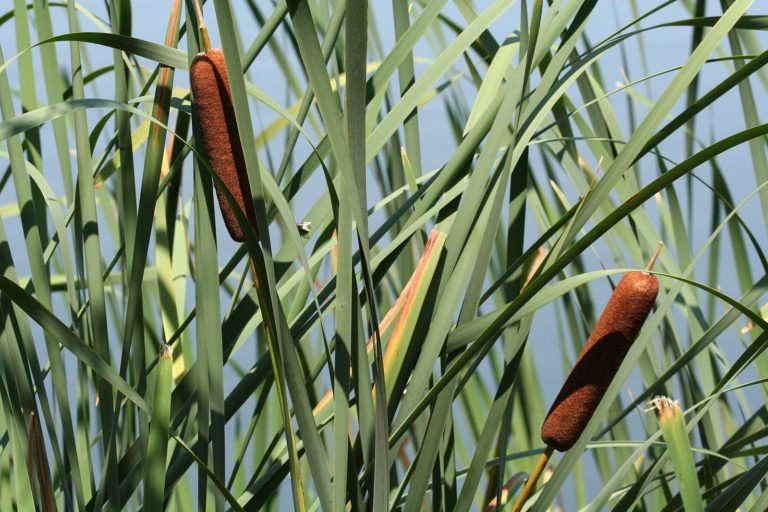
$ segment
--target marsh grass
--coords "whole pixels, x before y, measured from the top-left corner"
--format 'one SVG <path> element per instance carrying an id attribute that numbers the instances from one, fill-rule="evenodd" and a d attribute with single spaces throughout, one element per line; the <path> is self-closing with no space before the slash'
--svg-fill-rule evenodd
<path id="1" fill-rule="evenodd" d="M 768 80 L 764 6 L 753 0 L 636 2 L 468 0 L 365 2 L 350 0 L 209 0 L 202 10 L 214 44 L 224 53 L 259 233 L 246 229 L 243 245 L 229 241 L 215 201 L 216 179 L 202 149 L 188 86 L 188 68 L 202 44 L 192 0 L 75 2 L 13 0 L 0 6 L 0 171 L 0 510 L 134 510 L 164 506 L 169 510 L 500 510 L 510 506 L 544 447 L 538 433 L 550 403 L 621 274 L 642 267 L 660 239 L 667 245 L 654 268 L 662 286 L 653 311 L 577 444 L 544 469 L 544 483 L 528 502 L 532 510 L 677 510 L 694 501 L 712 510 L 765 510 L 768 321 L 764 310 L 768 265 L 764 252 L 768 214 L 768 125 L 760 122 Z M 678 400 L 675 447 L 645 410 L 647 400 L 662 394 Z M 150 30 L 162 18 L 166 34 Z M 296 227 L 311 222 L 309 235 Z"/>

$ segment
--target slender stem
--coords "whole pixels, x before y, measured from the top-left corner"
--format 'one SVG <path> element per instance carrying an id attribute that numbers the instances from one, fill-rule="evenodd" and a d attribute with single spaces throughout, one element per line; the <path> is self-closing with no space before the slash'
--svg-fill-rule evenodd
<path id="1" fill-rule="evenodd" d="M 664 244 L 663 241 L 660 241 L 657 246 L 655 251 L 648 263 L 645 269 L 646 272 L 650 271 L 653 267 L 662 249 Z"/>
<path id="2" fill-rule="evenodd" d="M 520 512 L 533 491 L 539 478 L 547 464 L 554 450 L 553 446 L 548 446 L 540 457 L 536 465 L 526 483 L 514 507 L 513 512 Z"/>
<path id="3" fill-rule="evenodd" d="M 297 444 L 292 425 L 290 412 L 288 408 L 287 395 L 283 383 L 282 372 L 278 358 L 278 352 L 276 327 L 267 311 L 269 304 L 265 295 L 259 279 L 254 258 L 250 256 L 250 264 L 253 280 L 262 314 L 262 321 L 265 329 L 270 359 L 273 370 L 274 380 L 283 419 L 286 441 L 289 445 L 289 449 L 291 461 L 292 471 L 295 486 L 294 490 L 295 508 L 300 511 L 306 511 L 300 465 L 296 449 Z"/>
<path id="4" fill-rule="evenodd" d="M 202 9 L 200 4 L 200 0 L 194 0 L 194 4 L 198 21 L 199 28 L 201 37 L 203 43 L 204 51 L 207 52 L 211 50 L 211 45 L 206 25 L 203 18 Z"/>

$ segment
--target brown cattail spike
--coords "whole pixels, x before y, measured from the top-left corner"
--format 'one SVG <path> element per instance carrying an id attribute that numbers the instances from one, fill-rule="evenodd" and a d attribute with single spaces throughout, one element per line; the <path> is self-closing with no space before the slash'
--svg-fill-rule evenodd
<path id="1" fill-rule="evenodd" d="M 584 348 L 545 419 L 541 432 L 542 441 L 562 452 L 572 447 L 581 435 L 625 357 L 651 310 L 659 290 L 659 283 L 655 276 L 642 272 L 630 272 L 621 279 L 604 310 Z"/>
<path id="2" fill-rule="evenodd" d="M 238 133 L 235 115 L 223 53 L 220 49 L 213 49 L 196 55 L 190 69 L 190 79 L 194 102 L 194 112 L 200 126 L 203 143 L 211 167 L 232 195 L 237 205 L 244 214 L 253 230 L 258 234 L 256 220 L 241 142 Z M 217 186 L 217 193 L 221 212 L 230 235 L 236 241 L 241 242 L 245 239 L 243 230 L 224 191 Z"/>

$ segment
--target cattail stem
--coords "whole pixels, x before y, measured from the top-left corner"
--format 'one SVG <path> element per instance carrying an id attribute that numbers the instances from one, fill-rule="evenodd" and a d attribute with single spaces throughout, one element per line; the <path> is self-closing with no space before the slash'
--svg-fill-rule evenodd
<path id="1" fill-rule="evenodd" d="M 205 24 L 200 3 L 200 0 L 194 0 L 194 4 L 197 18 L 204 51 L 207 52 L 211 50 L 211 45 L 206 25 Z"/>
<path id="2" fill-rule="evenodd" d="M 657 246 L 654 252 L 645 269 L 646 272 L 649 272 L 653 267 L 664 245 L 663 241 L 660 241 Z"/>
<path id="3" fill-rule="evenodd" d="M 204 24 L 200 24 L 200 31 L 201 37 L 203 44 L 203 48 L 205 52 L 209 52 L 211 49 L 211 44 L 207 28 Z"/>
<path id="4" fill-rule="evenodd" d="M 550 458 L 554 451 L 554 446 L 548 446 L 540 457 L 535 467 L 531 473 L 514 507 L 513 512 L 520 512 L 535 488 L 539 478 L 548 463 Z"/>
<path id="5" fill-rule="evenodd" d="M 284 423 L 285 434 L 289 445 L 290 459 L 289 466 L 292 466 L 295 481 L 294 496 L 297 510 L 306 510 L 300 466 L 295 447 L 297 443 L 292 426 L 290 413 L 288 409 L 286 392 L 284 388 L 279 365 L 276 327 L 267 314 L 268 303 L 258 275 L 254 258 L 250 256 L 250 264 L 253 280 L 262 314 L 262 320 L 266 333 L 268 349 L 273 370 L 274 379 Z M 295 449 L 290 449 L 291 445 Z"/>

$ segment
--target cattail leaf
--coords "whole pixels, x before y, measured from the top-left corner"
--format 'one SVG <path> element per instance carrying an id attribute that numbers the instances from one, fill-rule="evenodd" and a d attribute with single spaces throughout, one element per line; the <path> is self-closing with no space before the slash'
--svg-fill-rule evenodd
<path id="1" fill-rule="evenodd" d="M 421 146 L 419 130 L 419 117 L 417 113 L 406 120 L 404 126 L 406 152 L 410 152 L 411 157 L 407 159 L 409 168 L 406 172 L 406 176 L 422 175 L 422 163 Z M 393 14 L 395 29 L 395 36 L 398 41 L 406 35 L 411 24 L 407 0 L 393 1 Z M 401 98 L 406 92 L 415 80 L 415 69 L 412 51 L 404 52 L 402 60 L 398 68 L 398 78 Z"/>
<path id="2" fill-rule="evenodd" d="M 445 234 L 435 228 L 430 234 L 421 257 L 401 296 L 404 300 L 400 305 L 400 311 L 385 349 L 384 360 L 385 379 L 389 399 L 397 383 L 397 376 L 401 368 L 408 349 L 412 341 L 414 331 L 431 283 L 439 264 L 441 252 L 445 242 Z"/>
<path id="3" fill-rule="evenodd" d="M 159 355 L 155 371 L 154 394 L 152 404 L 152 412 L 147 451 L 151 456 L 146 464 L 144 478 L 144 510 L 161 510 L 163 506 L 165 490 L 165 475 L 169 434 L 170 412 L 172 388 L 173 356 L 170 346 L 164 346 Z"/>
<path id="4" fill-rule="evenodd" d="M 35 47 L 64 41 L 90 43 L 110 47 L 150 59 L 160 64 L 183 70 L 187 69 L 186 53 L 171 47 L 122 35 L 97 32 L 76 32 L 48 38 L 22 51 L 27 52 Z M 15 58 L 0 65 L 0 74 L 4 71 L 8 65 L 22 54 L 17 54 Z"/>
<path id="5" fill-rule="evenodd" d="M 510 362 L 506 364 L 490 409 L 483 427 L 482 433 L 479 437 L 477 446 L 456 506 L 456 510 L 469 510 L 484 468 L 483 462 L 489 457 L 492 447 L 492 443 L 502 422 L 502 418 L 509 405 L 514 389 L 514 383 L 518 375 L 520 363 L 523 355 L 524 341 L 528 336 L 533 319 L 529 317 L 518 325 L 515 334 L 512 338 L 513 350 L 517 349 Z M 487 504 L 489 508 L 494 500 L 498 502 L 498 495 Z"/>
<path id="6" fill-rule="evenodd" d="M 97 354 L 64 324 L 37 301 L 16 284 L 5 277 L 0 276 L 0 290 L 45 330 L 57 338 L 62 345 L 73 353 L 93 371 L 109 383 L 140 409 L 146 412 L 150 410 L 144 399 L 111 368 L 99 358 Z"/>
<path id="7" fill-rule="evenodd" d="M 8 451 L 13 455 L 14 459 L 7 477 L 9 489 L 12 486 L 17 506 L 25 506 L 34 509 L 35 503 L 33 491 L 34 486 L 26 467 L 21 461 L 25 459 L 26 448 L 28 443 L 26 433 L 26 420 L 23 416 L 24 405 L 29 405 L 30 390 L 23 387 L 19 390 L 7 385 L 4 378 L 0 383 L 0 407 L 3 417 L 6 421 L 5 426 L 6 430 L 4 443 Z M 11 379 L 18 380 L 23 383 L 24 379 L 19 371 L 23 364 L 18 349 L 9 342 L 0 347 L 0 370 Z M 9 340 L 5 329 L 2 338 L 4 342 Z M 5 323 L 11 322 L 4 319 Z"/>
<path id="8" fill-rule="evenodd" d="M 709 33 L 705 37 L 672 82 L 663 96 L 663 101 L 657 102 L 653 109 L 638 128 L 631 141 L 622 151 L 614 162 L 612 166 L 607 169 L 605 177 L 599 181 L 596 187 L 585 202 L 584 206 L 575 217 L 575 223 L 566 239 L 571 239 L 578 230 L 582 228 L 586 220 L 597 207 L 625 172 L 627 167 L 633 162 L 643 148 L 640 141 L 647 138 L 658 128 L 666 113 L 676 101 L 697 73 L 715 47 L 726 35 L 754 0 L 736 0 Z"/>
<path id="9" fill-rule="evenodd" d="M 678 484 L 684 505 L 686 511 L 702 511 L 704 506 L 696 472 L 694 459 L 682 410 L 677 402 L 665 397 L 657 397 L 653 403 L 658 412 L 659 422 Z"/>
<path id="10" fill-rule="evenodd" d="M 490 104 L 493 97 L 498 93 L 499 89 L 509 70 L 509 64 L 515 55 L 519 50 L 519 39 L 516 35 L 511 35 L 496 53 L 484 77 L 479 89 L 473 106 L 464 129 L 464 134 L 468 133 L 478 120 L 480 116 Z"/>
<path id="11" fill-rule="evenodd" d="M 477 280 L 478 268 L 485 268 L 487 263 L 480 254 L 480 248 L 488 245 L 489 241 L 498 228 L 498 210 L 502 203 L 509 173 L 509 161 L 504 159 L 494 179 L 494 186 L 490 188 L 485 206 L 478 214 L 476 229 L 467 234 L 466 244 L 468 249 L 462 253 L 458 262 L 447 258 L 441 271 L 446 275 L 452 264 L 456 266 L 453 274 L 446 284 L 443 293 L 438 289 L 437 293 L 443 296 L 442 309 L 435 313 L 435 322 L 447 321 L 440 317 L 453 312 L 457 304 L 446 300 L 454 297 L 459 298 L 460 294 L 455 287 L 467 284 L 470 288 L 460 311 L 459 322 L 466 321 L 476 310 L 480 296 L 479 288 L 472 282 Z M 447 421 L 450 410 L 447 406 L 459 387 L 458 378 L 446 385 L 444 390 L 435 398 L 435 405 L 416 464 L 406 503 L 406 510 L 414 510 L 421 502 L 426 488 L 423 484 L 429 479 L 426 475 L 431 469 L 438 452 L 442 429 Z M 415 390 L 421 391 L 425 383 L 416 379 L 435 355 L 434 350 L 439 347 L 428 345 L 436 340 L 431 331 L 427 336 L 412 375 L 403 403 L 404 410 L 410 410 L 410 404 L 415 403 L 420 396 Z M 497 123 L 490 135 L 492 145 L 499 142 L 499 127 L 503 125 Z M 450 225 L 452 233 L 463 233 L 457 226 L 461 213 L 459 213 Z M 450 233 L 446 240 L 446 251 L 449 255 L 453 251 L 449 246 L 451 240 Z M 482 156 L 476 172 L 480 175 L 483 162 Z M 503 109 L 499 119 L 506 117 Z M 478 206 L 469 202 L 468 208 Z M 405 420 L 399 426 L 410 424 Z M 474 264 L 468 263 L 471 258 Z"/>
<path id="12" fill-rule="evenodd" d="M 418 81 L 411 86 L 406 94 L 395 107 L 373 130 L 368 138 L 366 153 L 369 159 L 379 151 L 395 130 L 405 119 L 416 106 L 423 96 L 475 39 L 495 20 L 505 11 L 511 7 L 511 3 L 498 0 L 483 11 L 481 15 L 468 26 L 466 30 L 449 45 L 428 69 L 421 74 Z"/>
<path id="13" fill-rule="evenodd" d="M 64 81 L 59 71 L 59 61 L 55 45 L 42 45 L 40 49 L 40 57 L 47 99 L 50 104 L 65 99 Z M 68 203 L 71 204 L 74 198 L 74 182 L 72 175 L 71 163 L 68 152 L 69 144 L 65 120 L 59 119 L 53 123 L 53 129 L 57 158 L 60 169 L 60 173 Z M 34 0 L 33 3 L 35 28 L 37 33 L 37 40 L 47 39 L 53 36 L 51 14 L 42 0 Z M 40 105 L 34 105 L 35 110 Z M 77 481 L 76 486 L 81 485 Z"/>
<path id="14" fill-rule="evenodd" d="M 391 308 L 384 317 L 379 326 L 379 332 L 383 336 L 391 332 L 387 341 L 384 357 L 385 380 L 388 394 L 391 394 L 396 382 L 397 373 L 401 367 L 404 358 L 423 303 L 427 294 L 429 284 L 439 262 L 440 252 L 445 240 L 445 234 L 437 230 L 433 230 L 425 246 L 425 250 L 414 272 Z M 329 406 L 332 402 L 332 393 L 330 389 L 319 401 L 313 412 L 318 419 L 325 418 L 331 413 Z M 373 341 L 371 338 L 367 345 L 368 358 L 372 359 Z"/>
<path id="15" fill-rule="evenodd" d="M 33 166 L 25 159 L 21 140 L 17 137 L 10 137 L 7 143 L 16 198 L 20 206 L 20 218 L 22 226 L 27 232 L 24 241 L 31 273 L 30 280 L 33 284 L 42 307 L 51 307 L 52 299 L 41 237 L 43 233 L 38 226 L 38 219 L 46 212 L 34 211 L 33 204 L 32 187 L 28 177 L 28 169 Z M 54 429 L 53 416 L 43 381 L 42 366 L 33 343 L 28 319 L 21 314 L 17 343 L 25 348 L 35 385 L 39 390 L 42 413 L 51 442 L 56 467 L 63 470 L 62 450 Z M 57 385 L 54 389 L 56 399 L 67 409 L 61 413 L 67 461 L 75 468 L 80 469 L 79 458 L 86 457 L 75 449 L 74 428 L 69 408 L 70 402 L 65 386 L 67 380 L 63 363 L 57 352 L 59 343 L 47 332 L 45 336 L 46 349 L 54 354 L 49 357 L 53 380 Z M 3 74 L 0 78 L 0 111 L 5 124 L 15 119 L 8 74 Z M 10 252 L 3 255 L 4 276 L 14 281 L 18 279 Z M 41 188 L 48 184 L 38 171 L 32 174 L 38 183 L 37 192 L 55 200 L 55 194 Z M 79 503 L 83 503 L 83 482 L 78 474 L 73 477 L 75 490 Z M 67 252 L 65 259 L 67 270 L 72 271 L 71 253 Z M 0 222 L 0 238 L 8 245 L 4 226 Z M 63 229 L 58 212 L 54 212 L 57 229 Z M 25 409 L 33 412 L 36 408 L 27 403 Z M 75 303 L 70 295 L 70 306 L 75 308 Z M 0 50 L 0 63 L 4 60 Z M 71 500 L 71 493 L 67 489 L 67 495 Z"/>
<path id="16" fill-rule="evenodd" d="M 768 493 L 763 493 L 755 502 L 749 512 L 759 512 L 765 510 L 768 505 Z"/>

